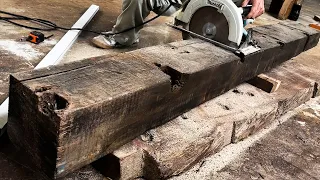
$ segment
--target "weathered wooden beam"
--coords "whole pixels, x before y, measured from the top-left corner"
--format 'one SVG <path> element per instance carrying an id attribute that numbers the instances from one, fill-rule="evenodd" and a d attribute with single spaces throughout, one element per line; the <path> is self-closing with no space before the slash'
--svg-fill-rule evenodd
<path id="1" fill-rule="evenodd" d="M 213 154 L 221 150 L 225 145 L 238 142 L 248 137 L 257 133 L 274 122 L 285 113 L 302 104 L 310 99 L 315 88 L 315 83 L 320 77 L 315 78 L 314 74 L 319 74 L 317 69 L 302 68 L 301 64 L 296 60 L 286 62 L 263 75 L 258 76 L 268 80 L 273 79 L 278 79 L 275 81 L 283 81 L 277 92 L 269 93 L 262 91 L 258 88 L 245 83 L 240 85 L 224 94 L 205 103 L 197 107 L 177 118 L 161 126 L 151 130 L 123 146 L 111 154 L 99 160 L 100 165 L 95 167 L 106 176 L 111 178 L 120 177 L 121 180 L 128 180 L 143 177 L 147 179 L 166 179 L 170 177 L 179 175 L 203 160 L 204 158 Z M 306 63 L 316 68 L 320 66 L 314 63 Z M 109 171 L 114 168 L 118 171 Z M 299 60 L 303 61 L 300 55 Z"/>
<path id="2" fill-rule="evenodd" d="M 60 177 L 93 161 L 113 151 L 141 134 L 147 130 L 163 124 L 191 109 L 215 97 L 294 56 L 302 52 L 308 40 L 306 35 L 297 30 L 293 30 L 285 26 L 276 25 L 255 29 L 255 36 L 261 43 L 262 51 L 242 59 L 229 52 L 199 40 L 184 41 L 139 50 L 117 56 L 101 58 L 95 61 L 93 59 L 61 66 L 52 67 L 49 71 L 43 69 L 12 75 L 10 81 L 10 94 L 8 132 L 13 142 L 23 147 L 31 156 L 36 165 L 50 177 Z M 267 34 L 266 30 L 282 32 Z"/>
<path id="3" fill-rule="evenodd" d="M 207 157 L 218 152 L 224 147 L 229 144 L 238 142 L 258 132 L 277 120 L 277 112 L 286 112 L 309 100 L 312 94 L 310 83 L 309 79 L 304 79 L 290 72 L 293 80 L 299 80 L 299 86 L 292 87 L 288 78 L 281 76 L 278 77 L 286 82 L 280 88 L 282 92 L 269 94 L 258 89 L 248 84 L 242 84 L 234 89 L 192 110 L 164 125 L 149 131 L 140 137 L 125 145 L 108 156 L 104 158 L 105 163 L 97 168 L 101 170 L 117 166 L 120 171 L 118 176 L 122 180 L 134 179 L 137 177 L 144 177 L 147 179 L 167 179 L 173 176 L 176 176 L 186 171 Z M 115 172 L 107 172 L 105 170 L 107 177 L 114 177 Z M 111 163 L 111 159 L 117 159 L 117 163 Z M 285 100 L 289 106 L 281 105 Z M 274 72 L 283 72 L 279 69 Z M 301 99 L 297 99 L 300 95 Z M 300 93 L 305 92 L 305 94 Z"/>
<path id="4" fill-rule="evenodd" d="M 281 23 L 279 24 L 290 28 L 293 30 L 298 30 L 302 33 L 306 35 L 307 35 L 308 41 L 307 39 L 307 43 L 304 48 L 304 51 L 306 51 L 314 47 L 318 44 L 319 41 L 318 40 L 320 37 L 320 32 L 312 28 L 305 28 L 305 26 L 299 23 Z"/>
<path id="5" fill-rule="evenodd" d="M 135 179 L 137 177 L 144 177 L 147 179 L 157 179 L 166 178 L 178 175 L 184 172 L 195 164 L 201 162 L 203 158 L 219 151 L 222 147 L 230 142 L 230 123 L 233 123 L 233 133 L 231 141 L 236 143 L 248 137 L 257 133 L 268 126 L 289 111 L 309 100 L 317 91 L 316 83 L 320 81 L 320 72 L 316 69 L 320 68 L 320 62 L 318 52 L 320 46 L 315 47 L 317 48 L 312 49 L 315 53 L 309 51 L 291 61 L 287 61 L 280 66 L 271 70 L 264 75 L 258 77 L 269 80 L 278 87 L 278 91 L 267 93 L 247 84 L 243 84 L 228 92 L 195 108 L 181 116 L 166 124 L 157 128 L 151 130 L 122 147 L 103 159 L 106 163 L 97 168 L 106 173 L 107 178 L 116 176 L 123 180 Z M 121 170 L 112 173 L 104 170 L 115 166 Z M 117 159 L 117 163 L 111 163 L 111 159 Z"/>
<path id="6" fill-rule="evenodd" d="M 175 175 L 185 171 L 189 167 L 198 162 L 201 162 L 205 156 L 200 149 L 208 149 L 206 155 L 217 152 L 222 146 L 211 146 L 211 144 L 219 145 L 219 141 L 223 145 L 231 141 L 221 141 L 225 135 L 231 134 L 231 131 L 221 131 L 221 127 L 228 127 L 222 123 L 224 122 L 230 125 L 231 121 L 235 123 L 234 129 L 233 142 L 236 142 L 258 132 L 269 124 L 276 120 L 275 116 L 280 101 L 287 100 L 294 101 L 294 98 L 303 91 L 308 92 L 309 86 L 300 86 L 303 84 L 307 85 L 306 81 L 313 82 L 320 82 L 320 64 L 318 51 L 320 50 L 320 45 L 311 50 L 286 63 L 285 63 L 270 72 L 277 76 L 272 76 L 277 79 L 288 80 L 286 77 L 291 77 L 299 83 L 299 86 L 293 85 L 292 80 L 285 83 L 286 87 L 281 86 L 281 89 L 286 90 L 285 96 L 280 96 L 283 92 L 277 94 L 273 93 L 269 94 L 247 84 L 243 84 L 228 92 L 192 110 L 164 125 L 149 131 L 121 148 L 99 160 L 94 165 L 102 174 L 113 179 L 135 179 L 138 177 L 144 177 L 147 179 L 158 179 L 161 175 L 170 176 Z M 3 160 L 0 159 L 0 172 L 3 172 L 1 177 L 9 179 L 42 179 L 41 174 L 32 172 L 31 170 L 14 163 L 14 159 L 20 159 L 21 156 L 26 157 L 21 152 L 17 152 L 7 160 L 8 154 L 0 154 Z M 91 167 L 91 165 L 80 169 L 62 179 L 80 179 L 85 178 L 103 179 L 102 175 Z M 294 106 L 281 106 L 283 112 L 290 110 Z M 11 154 L 13 150 L 6 148 L 4 144 L 0 144 L 0 153 L 5 147 Z M 310 93 L 297 102 L 302 103 L 305 97 L 310 97 Z M 178 157 L 179 165 L 175 163 Z M 286 103 L 290 105 L 295 105 L 292 103 Z M 228 136 L 224 139 L 227 140 Z"/>

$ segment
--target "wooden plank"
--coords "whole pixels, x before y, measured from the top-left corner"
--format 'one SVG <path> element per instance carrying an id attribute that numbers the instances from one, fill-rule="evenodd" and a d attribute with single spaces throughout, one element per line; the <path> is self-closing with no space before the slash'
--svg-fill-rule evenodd
<path id="1" fill-rule="evenodd" d="M 82 31 L 78 30 L 69 30 L 54 47 L 41 61 L 35 68 L 36 69 L 44 68 L 53 65 L 58 64 L 61 60 L 65 54 L 71 47 L 79 36 Z M 93 5 L 91 5 L 87 10 L 72 27 L 73 28 L 84 28 L 91 20 L 96 14 L 99 10 L 99 6 Z M 0 106 L 0 135 L 2 134 L 1 132 L 7 122 L 8 114 L 9 99 L 7 98 Z"/>
<path id="2" fill-rule="evenodd" d="M 296 2 L 298 0 L 285 0 L 279 12 L 278 17 L 279 19 L 284 20 L 288 18 L 291 12 L 293 6 Z"/>
<path id="3" fill-rule="evenodd" d="M 255 30 L 257 39 L 270 39 L 263 46 L 261 51 L 242 60 L 233 54 L 210 44 L 196 40 L 179 42 L 147 48 L 93 62 L 89 59 L 82 62 L 85 66 L 79 67 L 71 63 L 72 70 L 65 70 L 64 66 L 57 66 L 53 73 L 43 75 L 38 71 L 20 73 L 11 76 L 8 132 L 13 142 L 25 148 L 37 166 L 50 177 L 61 177 L 113 151 L 148 130 L 163 124 L 191 109 L 223 93 L 243 82 L 283 62 L 282 56 L 288 59 L 302 52 L 307 42 L 307 36 L 297 30 L 292 30 L 283 26 L 274 25 L 275 27 L 262 28 L 262 32 Z M 273 29 L 292 34 L 285 36 L 280 33 L 269 36 L 263 33 L 267 29 Z M 268 44 L 276 53 L 268 51 Z M 290 48 L 292 43 L 295 43 L 294 52 Z M 273 57 L 269 62 L 266 57 Z M 296 47 L 298 43 L 302 48 Z M 282 41 L 282 46 L 277 41 Z"/>

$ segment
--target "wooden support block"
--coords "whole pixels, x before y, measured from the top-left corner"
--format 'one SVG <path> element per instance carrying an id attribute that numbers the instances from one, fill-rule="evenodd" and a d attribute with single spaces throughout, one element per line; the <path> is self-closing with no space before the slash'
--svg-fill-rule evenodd
<path id="1" fill-rule="evenodd" d="M 295 108 L 311 99 L 315 86 L 315 82 L 304 77 L 302 77 L 298 74 L 296 73 L 297 69 L 293 66 L 288 66 L 284 65 L 276 68 L 267 73 L 268 76 L 275 78 L 281 81 L 282 83 L 279 89 L 274 93 L 277 97 L 279 99 L 279 103 L 278 101 L 279 106 L 277 112 L 276 117 L 280 117 L 281 116 L 285 113 Z M 294 94 L 294 96 L 290 96 L 287 94 Z"/>
<path id="2" fill-rule="evenodd" d="M 51 178 L 61 177 L 114 151 L 121 146 L 148 130 L 163 124 L 191 109 L 221 94 L 238 85 L 302 52 L 307 41 L 307 36 L 297 30 L 292 30 L 282 26 L 275 25 L 275 27 L 259 28 L 255 29 L 257 38 L 265 38 L 271 40 L 265 44 L 264 50 L 242 60 L 233 54 L 210 44 L 197 40 L 184 41 L 139 50 L 117 56 L 101 58 L 97 61 L 89 60 L 50 68 L 50 70 L 43 69 L 12 75 L 10 81 L 10 92 L 8 133 L 15 144 L 25 148 L 37 166 Z M 287 35 L 271 33 L 265 35 L 264 30 L 280 30 L 292 34 Z M 272 53 L 268 49 L 267 44 L 276 52 Z M 211 150 L 221 146 L 212 145 Z M 275 56 L 269 61 L 266 57 L 271 56 Z M 288 59 L 280 59 L 287 56 Z"/>
<path id="3" fill-rule="evenodd" d="M 291 12 L 293 6 L 296 2 L 298 0 L 284 0 L 284 2 L 279 12 L 278 17 L 279 19 L 284 20 L 288 18 Z"/>
<path id="4" fill-rule="evenodd" d="M 231 138 L 233 126 L 232 122 L 228 122 L 224 123 L 216 122 L 214 118 L 210 118 L 210 115 L 203 111 L 207 109 L 202 106 L 201 108 L 192 110 L 184 115 L 160 127 L 148 132 L 117 150 L 113 154 L 119 159 L 121 172 L 120 173 L 121 179 L 133 179 L 137 177 L 144 177 L 147 179 L 166 179 L 184 172 L 195 165 L 199 160 L 218 152 L 227 145 L 231 143 Z M 132 159 L 139 164 L 132 164 Z M 219 109 L 224 110 L 221 106 L 216 105 Z"/>

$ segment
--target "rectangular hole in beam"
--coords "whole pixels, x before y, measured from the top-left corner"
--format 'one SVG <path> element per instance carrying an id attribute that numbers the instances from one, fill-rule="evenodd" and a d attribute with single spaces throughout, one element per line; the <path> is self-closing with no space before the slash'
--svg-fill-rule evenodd
<path id="1" fill-rule="evenodd" d="M 268 93 L 272 93 L 274 92 L 280 87 L 281 81 L 278 80 L 267 76 L 268 75 L 261 74 L 248 81 L 246 82 Z"/>

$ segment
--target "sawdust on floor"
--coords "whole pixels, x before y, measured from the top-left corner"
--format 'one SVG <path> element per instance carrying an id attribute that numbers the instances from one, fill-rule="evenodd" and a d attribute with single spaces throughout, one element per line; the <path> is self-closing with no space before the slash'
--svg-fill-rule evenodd
<path id="1" fill-rule="evenodd" d="M 234 162 L 240 159 L 247 149 L 251 147 L 268 134 L 270 133 L 292 117 L 297 114 L 304 113 L 306 108 L 312 108 L 314 111 L 319 113 L 320 109 L 318 102 L 320 101 L 320 97 L 318 97 L 297 108 L 294 110 L 289 112 L 280 118 L 279 121 L 274 123 L 269 127 L 263 130 L 259 133 L 255 135 L 251 136 L 240 142 L 236 144 L 231 144 L 227 146 L 221 151 L 212 156 L 207 158 L 200 162 L 188 171 L 178 176 L 172 178 L 169 180 L 195 180 L 193 179 L 209 180 L 218 175 L 220 170 L 221 170 L 233 162 Z M 320 116 L 314 115 L 312 117 L 317 119 L 320 123 Z"/>
<path id="2" fill-rule="evenodd" d="M 43 56 L 43 53 L 38 51 L 32 47 L 29 43 L 30 42 L 17 42 L 12 40 L 8 40 L 4 39 L 6 40 L 0 40 L 0 48 L 12 54 L 20 57 L 28 61 L 32 60 L 41 56 Z"/>

